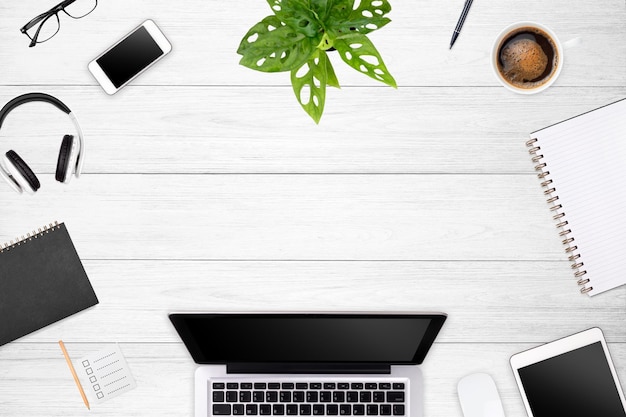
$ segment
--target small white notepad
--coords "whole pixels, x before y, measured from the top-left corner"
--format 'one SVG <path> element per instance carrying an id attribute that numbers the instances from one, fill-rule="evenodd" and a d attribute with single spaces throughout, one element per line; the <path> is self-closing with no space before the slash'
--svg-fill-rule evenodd
<path id="1" fill-rule="evenodd" d="M 626 231 L 624 216 L 626 212 L 626 103 L 625 99 L 561 122 L 531 134 L 531 140 L 527 143 L 529 147 L 553 211 L 555 217 L 558 221 L 563 242 L 567 247 L 567 252 L 582 292 L 591 295 L 595 295 L 626 283 L 626 274 L 623 261 L 623 243 Z"/>
<path id="2" fill-rule="evenodd" d="M 118 345 L 116 344 L 81 358 L 78 366 L 76 368 L 81 377 L 84 389 L 87 395 L 96 402 L 103 402 L 135 388 L 136 384 L 125 359 Z"/>

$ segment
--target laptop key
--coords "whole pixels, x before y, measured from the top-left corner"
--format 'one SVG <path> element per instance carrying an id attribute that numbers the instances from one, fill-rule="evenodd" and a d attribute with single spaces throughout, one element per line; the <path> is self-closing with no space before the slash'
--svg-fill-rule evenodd
<path id="1" fill-rule="evenodd" d="M 294 391 L 293 394 L 293 401 L 296 402 L 304 402 L 305 400 L 305 395 L 304 391 Z"/>
<path id="2" fill-rule="evenodd" d="M 324 411 L 325 409 L 324 405 L 320 404 L 317 404 L 313 405 L 313 415 L 324 415 Z"/>
<path id="3" fill-rule="evenodd" d="M 257 404 L 249 404 L 245 406 L 246 411 L 246 415 L 250 416 L 251 415 L 257 415 L 258 413 L 258 408 Z"/>
<path id="4" fill-rule="evenodd" d="M 256 382 L 258 383 L 254 383 L 254 389 L 258 390 L 262 389 L 266 389 L 266 383 L 260 382 Z"/>
<path id="5" fill-rule="evenodd" d="M 225 384 L 223 383 L 219 383 L 215 382 L 212 384 L 212 388 L 215 389 L 223 389 L 225 388 Z"/>
<path id="6" fill-rule="evenodd" d="M 254 391 L 252 395 L 253 402 L 263 402 L 265 397 L 265 395 L 264 391 Z"/>
<path id="7" fill-rule="evenodd" d="M 296 389 L 300 390 L 304 389 L 308 389 L 308 383 L 296 383 Z"/>
<path id="8" fill-rule="evenodd" d="M 227 391 L 226 394 L 226 401 L 229 402 L 237 402 L 238 400 L 238 392 L 236 391 Z"/>
<path id="9" fill-rule="evenodd" d="M 393 415 L 396 416 L 400 416 L 404 415 L 405 408 L 403 404 L 394 404 L 393 407 Z"/>
<path id="10" fill-rule="evenodd" d="M 387 390 L 391 389 L 391 383 L 380 383 L 379 385 L 379 389 L 383 390 Z"/>
<path id="11" fill-rule="evenodd" d="M 290 391 L 280 391 L 279 398 L 280 398 L 280 402 L 284 403 L 291 402 L 292 394 Z"/>
<path id="12" fill-rule="evenodd" d="M 323 386 L 324 389 L 332 390 L 335 389 L 336 385 L 335 383 L 324 383 Z"/>
<path id="13" fill-rule="evenodd" d="M 294 404 L 288 404 L 286 407 L 286 414 L 289 415 L 297 415 L 298 413 L 298 405 Z"/>
<path id="14" fill-rule="evenodd" d="M 358 402 L 359 396 L 357 391 L 348 391 L 347 394 L 347 402 Z"/>
<path id="15" fill-rule="evenodd" d="M 320 394 L 320 402 L 324 402 L 326 403 L 331 402 L 332 398 L 331 393 L 330 391 L 321 391 Z"/>
<path id="16" fill-rule="evenodd" d="M 391 405 L 385 404 L 384 405 L 380 405 L 380 415 L 386 416 L 391 415 L 392 409 L 391 410 Z"/>
<path id="17" fill-rule="evenodd" d="M 274 404 L 273 407 L 273 415 L 284 415 L 285 411 L 284 404 Z"/>
<path id="18" fill-rule="evenodd" d="M 318 402 L 318 393 L 315 391 L 307 391 L 306 394 L 306 402 L 310 402 L 308 403 L 314 402 Z"/>
<path id="19" fill-rule="evenodd" d="M 231 405 L 229 404 L 214 404 L 213 407 L 213 415 L 230 415 L 231 413 Z"/>
<path id="20" fill-rule="evenodd" d="M 403 391 L 391 391 L 387 392 L 387 402 L 393 403 L 404 402 L 405 400 L 405 396 Z"/>
<path id="21" fill-rule="evenodd" d="M 327 405 L 326 406 L 326 415 L 338 415 L 339 410 L 339 406 L 335 404 L 329 404 Z"/>
<path id="22" fill-rule="evenodd" d="M 346 390 L 349 389 L 350 386 L 349 383 L 338 383 L 338 389 L 342 390 Z"/>
<path id="23" fill-rule="evenodd" d="M 222 391 L 213 391 L 213 402 L 216 403 L 220 402 L 224 402 L 225 398 L 225 393 Z"/>
<path id="24" fill-rule="evenodd" d="M 320 383 L 310 383 L 309 386 L 310 384 L 310 389 L 320 389 L 322 388 L 322 384 Z"/>
<path id="25" fill-rule="evenodd" d="M 385 393 L 382 391 L 375 391 L 373 394 L 373 402 L 377 403 L 384 402 L 385 400 Z"/>
<path id="26" fill-rule="evenodd" d="M 342 391 L 334 391 L 333 394 L 333 402 L 337 403 L 341 403 L 345 401 L 345 393 Z"/>
<path id="27" fill-rule="evenodd" d="M 280 389 L 280 383 L 268 383 L 268 389 L 276 390 Z"/>
<path id="28" fill-rule="evenodd" d="M 367 407 L 367 415 L 370 416 L 377 416 L 378 414 L 378 405 L 376 404 L 368 404 Z"/>
<path id="29" fill-rule="evenodd" d="M 405 384 L 403 383 L 393 383 L 393 389 L 396 390 L 403 390 L 405 388 Z"/>
<path id="30" fill-rule="evenodd" d="M 368 403 L 371 402 L 372 397 L 372 393 L 368 391 L 361 391 L 360 394 L 360 402 L 364 403 Z"/>
<path id="31" fill-rule="evenodd" d="M 376 390 L 377 388 L 377 383 L 366 383 L 365 385 L 365 389 L 372 390 Z"/>
<path id="32" fill-rule="evenodd" d="M 251 383 L 241 383 L 240 385 L 241 389 L 249 390 L 253 388 L 253 384 Z"/>
<path id="33" fill-rule="evenodd" d="M 363 383 L 352 383 L 351 386 L 352 389 L 354 390 L 358 389 L 360 389 L 358 390 L 363 389 Z"/>
<path id="34" fill-rule="evenodd" d="M 276 391 L 267 391 L 266 394 L 266 402 L 278 402 L 278 392 Z"/>
<path id="35" fill-rule="evenodd" d="M 239 384 L 235 382 L 236 383 L 227 383 L 226 386 L 227 389 L 237 389 L 239 388 Z"/>
<path id="36" fill-rule="evenodd" d="M 234 404 L 233 407 L 233 415 L 244 415 L 244 405 L 242 404 Z"/>
<path id="37" fill-rule="evenodd" d="M 285 382 L 281 384 L 282 389 L 286 390 L 290 390 L 294 389 L 294 383 L 287 383 Z"/>
<path id="38" fill-rule="evenodd" d="M 242 402 L 251 402 L 252 398 L 252 393 L 249 391 L 240 391 L 240 397 L 239 401 Z"/>
<path id="39" fill-rule="evenodd" d="M 352 411 L 352 406 L 348 404 L 343 404 L 341 405 L 340 406 L 340 415 L 351 415 Z"/>
<path id="40" fill-rule="evenodd" d="M 260 415 L 271 415 L 271 405 L 267 404 L 261 404 L 259 407 L 260 411 Z"/>
<path id="41" fill-rule="evenodd" d="M 365 415 L 365 406 L 362 404 L 355 404 L 353 407 L 353 415 Z"/>
<path id="42" fill-rule="evenodd" d="M 299 407 L 300 411 L 300 415 L 311 415 L 311 405 L 309 404 L 301 404 Z"/>

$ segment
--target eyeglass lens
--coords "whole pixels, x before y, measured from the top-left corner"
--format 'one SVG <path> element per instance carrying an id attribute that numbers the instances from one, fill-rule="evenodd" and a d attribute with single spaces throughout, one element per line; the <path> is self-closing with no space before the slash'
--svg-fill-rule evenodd
<path id="1" fill-rule="evenodd" d="M 92 12 L 96 8 L 97 4 L 97 0 L 77 0 L 70 4 L 65 6 L 64 10 L 67 15 L 73 18 L 81 18 Z"/>
<path id="2" fill-rule="evenodd" d="M 60 26 L 58 12 L 44 18 L 41 22 L 26 30 L 26 34 L 33 40 L 36 40 L 37 43 L 41 43 L 48 40 L 58 33 Z M 97 7 L 97 0 L 77 0 L 63 7 L 63 11 L 69 16 L 75 19 L 81 18 L 92 12 Z"/>
<path id="3" fill-rule="evenodd" d="M 58 17 L 56 14 L 47 17 L 40 23 L 33 26 L 26 31 L 27 35 L 32 39 L 36 39 L 38 43 L 47 41 L 55 35 L 59 30 L 60 25 Z"/>

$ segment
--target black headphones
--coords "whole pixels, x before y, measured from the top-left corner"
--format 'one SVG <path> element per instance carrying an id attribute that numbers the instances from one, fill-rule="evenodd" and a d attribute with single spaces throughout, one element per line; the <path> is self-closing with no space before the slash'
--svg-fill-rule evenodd
<path id="1" fill-rule="evenodd" d="M 55 177 L 58 182 L 68 183 L 73 173 L 78 178 L 82 170 L 84 151 L 84 143 L 81 129 L 75 117 L 67 106 L 57 98 L 44 93 L 28 93 L 17 97 L 8 102 L 0 111 L 0 129 L 6 117 L 14 108 L 26 103 L 37 101 L 50 103 L 65 113 L 68 114 L 76 128 L 78 139 L 71 135 L 64 135 L 58 157 Z M 0 160 L 0 176 L 18 193 L 25 191 L 31 194 L 35 193 L 40 187 L 40 182 L 34 173 L 21 157 L 14 150 L 9 150 Z"/>

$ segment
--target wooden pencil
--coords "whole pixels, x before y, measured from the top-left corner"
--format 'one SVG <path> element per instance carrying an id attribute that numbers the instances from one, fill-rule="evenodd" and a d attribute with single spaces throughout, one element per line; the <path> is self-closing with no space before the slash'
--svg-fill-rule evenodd
<path id="1" fill-rule="evenodd" d="M 68 353 L 62 340 L 59 340 L 59 344 L 67 363 L 70 370 L 81 395 L 85 405 L 90 411 L 90 406 L 88 400 L 81 384 L 71 361 Z"/>

